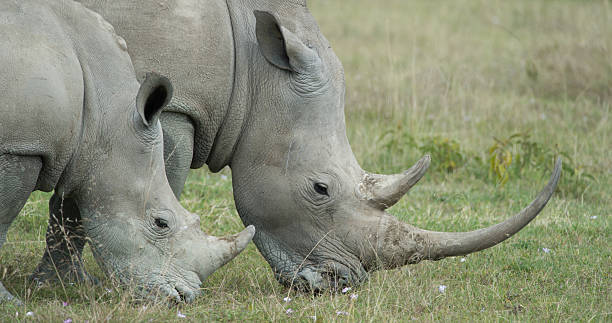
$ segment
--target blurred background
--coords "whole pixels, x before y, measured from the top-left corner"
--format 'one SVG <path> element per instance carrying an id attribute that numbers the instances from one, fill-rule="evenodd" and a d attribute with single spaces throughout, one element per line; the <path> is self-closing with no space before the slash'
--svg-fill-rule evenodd
<path id="1" fill-rule="evenodd" d="M 565 164 L 564 180 L 572 177 L 574 188 L 564 181 L 561 189 L 580 198 L 595 177 L 607 180 L 612 164 L 610 137 L 612 126 L 609 116 L 612 90 L 612 14 L 609 1 L 440 1 L 321 1 L 309 1 L 309 5 L 322 30 L 345 67 L 347 89 L 346 112 L 350 140 L 363 165 L 374 171 L 399 171 L 426 150 L 432 153 L 434 169 L 458 170 L 467 165 L 482 176 L 496 175 L 489 179 L 505 182 L 532 168 L 551 168 L 553 155 L 563 155 Z"/>

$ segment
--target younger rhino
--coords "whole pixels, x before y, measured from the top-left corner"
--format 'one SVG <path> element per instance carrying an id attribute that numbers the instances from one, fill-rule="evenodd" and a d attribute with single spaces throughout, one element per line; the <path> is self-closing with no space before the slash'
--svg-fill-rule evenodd
<path id="1" fill-rule="evenodd" d="M 65 197 L 80 214 L 85 236 L 89 239 L 96 261 L 110 275 L 118 277 L 123 283 L 135 285 L 141 296 L 149 298 L 167 296 L 177 301 L 191 301 L 199 292 L 199 285 L 205 278 L 244 249 L 254 234 L 253 226 L 236 235 L 220 239 L 201 233 L 199 217 L 183 209 L 172 192 L 165 175 L 161 129 L 158 119 L 162 109 L 171 98 L 172 87 L 166 78 L 150 74 L 140 88 L 123 40 L 114 33 L 113 28 L 97 14 L 70 0 L 9 0 L 0 2 L 0 90 L 0 246 L 5 241 L 8 229 L 33 190 L 55 191 L 56 196 Z M 0 299 L 18 301 L 0 284 Z"/>

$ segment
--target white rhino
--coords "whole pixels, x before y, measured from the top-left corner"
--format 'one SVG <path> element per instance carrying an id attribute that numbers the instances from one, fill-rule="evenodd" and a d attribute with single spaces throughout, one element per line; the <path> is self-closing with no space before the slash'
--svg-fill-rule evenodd
<path id="1" fill-rule="evenodd" d="M 200 229 L 199 217 L 183 209 L 173 194 L 166 178 L 163 157 L 163 138 L 159 120 L 161 110 L 171 99 L 172 87 L 166 78 L 151 73 L 139 86 L 123 40 L 101 16 L 70 0 L 10 0 L 0 2 L 0 161 L 0 246 L 4 243 L 8 229 L 33 190 L 54 191 L 57 198 L 51 204 L 54 215 L 61 206 L 76 212 L 82 225 L 79 232 L 83 239 L 89 239 L 96 261 L 107 273 L 132 286 L 145 298 L 168 297 L 190 301 L 198 294 L 201 281 L 243 250 L 254 234 L 253 226 L 232 237 L 218 238 L 206 235 Z M 17 300 L 0 284 L 0 300 Z"/>
<path id="2" fill-rule="evenodd" d="M 140 0 L 79 0 L 110 21 L 128 42 L 128 50 L 140 75 L 149 69 L 168 74 L 176 86 L 176 96 L 161 117 L 163 127 L 167 174 L 174 192 L 179 196 L 190 168 L 199 168 L 206 164 L 214 173 L 228 165 L 232 171 L 235 202 L 243 223 L 256 225 L 255 243 L 282 283 L 315 290 L 361 282 L 369 271 L 382 267 L 391 268 L 420 261 L 470 253 L 495 245 L 519 230 L 537 215 L 553 193 L 559 174 L 558 164 L 548 186 L 524 212 L 496 226 L 468 233 L 441 233 L 422 230 L 401 222 L 383 211 L 398 201 L 423 175 L 429 164 L 427 156 L 406 173 L 387 176 L 368 173 L 359 166 L 348 142 L 345 129 L 344 108 L 345 85 L 342 66 L 302 0 Z M 77 214 L 63 211 L 64 218 L 78 218 Z"/>

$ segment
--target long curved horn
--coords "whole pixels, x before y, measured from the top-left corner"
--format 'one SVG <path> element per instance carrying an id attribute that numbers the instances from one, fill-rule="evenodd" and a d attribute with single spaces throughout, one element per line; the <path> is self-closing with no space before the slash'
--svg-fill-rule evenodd
<path id="1" fill-rule="evenodd" d="M 381 210 L 387 209 L 399 201 L 423 176 L 426 172 L 430 164 L 431 160 L 430 155 L 424 155 L 416 164 L 406 171 L 401 174 L 390 175 L 366 174 L 362 182 L 366 196 L 370 205 Z"/>
<path id="2" fill-rule="evenodd" d="M 561 174 L 561 159 L 557 158 L 551 178 L 547 185 L 538 195 L 533 202 L 519 213 L 503 222 L 486 228 L 468 232 L 437 232 L 420 229 L 398 221 L 390 216 L 385 219 L 385 232 L 378 236 L 385 238 L 378 241 L 379 258 L 387 269 L 418 262 L 423 259 L 438 260 L 446 257 L 464 255 L 491 247 L 507 239 L 519 231 L 538 215 L 547 203 L 555 190 Z"/>

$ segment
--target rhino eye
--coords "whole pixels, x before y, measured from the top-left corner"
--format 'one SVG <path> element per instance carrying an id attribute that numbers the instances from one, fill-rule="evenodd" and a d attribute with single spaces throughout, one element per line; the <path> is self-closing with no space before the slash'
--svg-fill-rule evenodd
<path id="1" fill-rule="evenodd" d="M 328 192 L 327 185 L 326 185 L 322 183 L 315 183 L 314 185 L 314 189 L 317 193 L 322 195 L 329 196 Z"/>
<path id="2" fill-rule="evenodd" d="M 160 218 L 156 218 L 155 221 L 155 225 L 160 228 L 164 229 L 169 227 L 168 225 L 168 221 L 164 219 Z"/>

